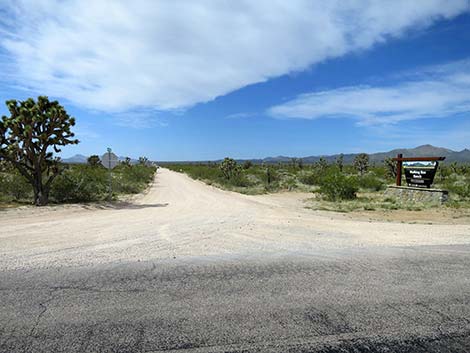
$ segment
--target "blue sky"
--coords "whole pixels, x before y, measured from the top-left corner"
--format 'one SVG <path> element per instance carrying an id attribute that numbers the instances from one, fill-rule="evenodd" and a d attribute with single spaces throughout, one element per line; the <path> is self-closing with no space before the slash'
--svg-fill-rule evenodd
<path id="1" fill-rule="evenodd" d="M 355 152 L 374 152 L 429 143 L 458 150 L 470 147 L 470 6 L 468 0 L 384 1 L 237 1 L 128 1 L 54 0 L 17 1 L 1 0 L 0 5 L 0 100 L 21 99 L 42 94 L 59 100 L 77 120 L 76 132 L 81 144 L 64 148 L 63 155 L 103 153 L 109 145 L 117 154 L 136 157 L 145 155 L 154 160 L 210 160 L 230 156 L 238 158 L 256 158 L 279 155 L 300 156 Z M 2 104 L 0 114 L 8 113 Z"/>

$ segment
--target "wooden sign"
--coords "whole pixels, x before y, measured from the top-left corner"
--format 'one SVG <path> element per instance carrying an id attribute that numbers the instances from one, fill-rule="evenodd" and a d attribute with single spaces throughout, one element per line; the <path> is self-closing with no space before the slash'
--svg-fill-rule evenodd
<path id="1" fill-rule="evenodd" d="M 433 182 L 434 178 L 438 165 L 438 161 L 414 161 L 412 162 L 408 161 L 403 162 L 403 167 L 405 174 L 406 181 L 408 186 L 430 188 Z"/>
<path id="2" fill-rule="evenodd" d="M 397 168 L 396 185 L 401 187 L 402 172 L 402 168 L 404 165 L 406 179 L 408 186 L 420 187 L 424 187 L 428 188 L 431 187 L 438 165 L 438 161 L 443 161 L 446 157 L 405 157 L 401 154 L 399 154 L 392 160 L 397 161 Z"/>

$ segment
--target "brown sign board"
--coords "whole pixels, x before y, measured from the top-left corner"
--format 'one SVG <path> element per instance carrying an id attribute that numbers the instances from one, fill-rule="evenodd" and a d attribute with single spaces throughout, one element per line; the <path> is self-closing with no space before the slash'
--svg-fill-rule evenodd
<path id="1" fill-rule="evenodd" d="M 442 161 L 446 157 L 405 157 L 401 154 L 399 154 L 393 160 L 397 162 L 397 170 L 396 185 L 401 187 L 402 171 L 402 166 L 405 171 L 405 176 L 408 186 L 420 187 L 424 187 L 428 188 L 431 187 L 438 165 L 438 161 Z"/>
<path id="2" fill-rule="evenodd" d="M 403 161 L 403 167 L 405 174 L 406 181 L 409 186 L 417 187 L 430 188 L 433 182 L 438 165 L 438 161 Z"/>

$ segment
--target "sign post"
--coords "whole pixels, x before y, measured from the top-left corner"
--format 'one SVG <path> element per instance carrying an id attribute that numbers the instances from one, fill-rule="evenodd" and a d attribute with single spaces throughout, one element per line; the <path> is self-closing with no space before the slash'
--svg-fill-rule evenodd
<path id="1" fill-rule="evenodd" d="M 402 169 L 404 163 L 405 175 L 408 186 L 431 188 L 432 183 L 438 166 L 438 161 L 443 161 L 446 157 L 405 157 L 401 154 L 398 154 L 393 160 L 397 162 L 397 172 L 396 185 L 401 187 Z"/>
<path id="2" fill-rule="evenodd" d="M 109 173 L 108 198 L 109 202 L 112 198 L 112 169 L 118 165 L 119 161 L 117 156 L 113 153 L 112 152 L 111 148 L 107 148 L 107 152 L 101 157 L 101 162 L 104 167 L 108 169 Z"/>

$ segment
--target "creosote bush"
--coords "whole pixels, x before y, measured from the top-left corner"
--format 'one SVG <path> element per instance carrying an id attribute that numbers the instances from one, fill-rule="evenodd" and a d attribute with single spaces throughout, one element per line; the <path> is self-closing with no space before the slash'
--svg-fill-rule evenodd
<path id="1" fill-rule="evenodd" d="M 359 187 L 370 191 L 379 191 L 385 189 L 385 183 L 380 179 L 374 175 L 372 174 L 366 174 L 357 178 L 357 182 Z"/>
<path id="2" fill-rule="evenodd" d="M 101 166 L 73 165 L 54 183 L 51 195 L 56 202 L 87 202 L 104 200 L 108 197 L 109 179 L 108 170 Z M 114 194 L 132 194 L 141 192 L 152 181 L 155 171 L 155 167 L 151 167 L 139 164 L 135 165 L 121 164 L 112 170 L 112 186 Z"/>
<path id="3" fill-rule="evenodd" d="M 322 196 L 326 199 L 330 201 L 352 200 L 356 198 L 356 194 L 358 190 L 357 181 L 355 177 L 350 176 L 346 176 L 339 172 L 332 171 L 322 178 L 319 191 Z"/>
<path id="4" fill-rule="evenodd" d="M 33 190 L 31 185 L 25 177 L 15 170 L 10 169 L 7 173 L 7 171 L 0 172 L 0 200 L 7 201 L 16 201 L 25 202 L 29 201 L 33 194 Z"/>
<path id="5" fill-rule="evenodd" d="M 51 194 L 51 198 L 58 203 L 71 202 L 85 202 L 98 201 L 104 198 L 106 194 L 108 182 L 107 173 L 106 169 L 98 166 L 84 165 L 76 165 L 69 168 L 56 179 L 52 187 Z"/>

